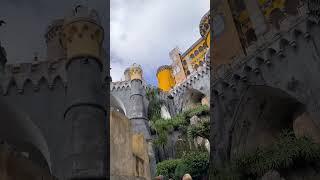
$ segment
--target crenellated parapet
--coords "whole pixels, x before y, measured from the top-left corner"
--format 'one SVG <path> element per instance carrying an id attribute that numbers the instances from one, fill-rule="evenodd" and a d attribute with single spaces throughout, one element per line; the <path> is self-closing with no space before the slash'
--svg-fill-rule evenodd
<path id="1" fill-rule="evenodd" d="M 174 97 L 176 97 L 184 93 L 186 90 L 191 89 L 196 89 L 203 93 L 207 95 L 209 95 L 209 87 L 205 88 L 203 86 L 210 83 L 210 67 L 206 64 L 202 65 L 204 66 L 199 67 L 197 71 L 195 71 L 189 75 L 187 79 L 186 79 L 178 85 L 176 85 L 173 89 L 169 91 L 169 94 Z"/>
<path id="2" fill-rule="evenodd" d="M 110 85 L 110 90 L 112 91 L 116 91 L 126 89 L 130 89 L 131 86 L 130 81 L 120 81 L 116 82 L 112 82 Z"/>
<path id="3" fill-rule="evenodd" d="M 129 90 L 130 90 L 131 86 L 131 80 L 127 80 L 129 81 L 123 81 L 111 82 L 110 86 L 110 90 L 113 91 Z M 149 88 L 149 86 L 143 79 L 142 81 L 142 87 L 145 89 Z"/>
<path id="4" fill-rule="evenodd" d="M 65 61 L 61 60 L 59 61 L 37 61 L 30 63 L 9 64 L 5 66 L 5 70 L 1 85 L 2 87 L 2 91 L 3 95 L 8 94 L 9 89 L 13 88 L 17 90 L 17 92 L 23 94 L 25 87 L 27 83 L 31 82 L 33 86 L 33 90 L 36 92 L 39 90 L 41 83 L 46 83 L 49 89 L 54 89 L 58 79 L 62 81 L 64 87 L 66 87 L 67 78 L 64 67 L 65 67 Z"/>
<path id="5" fill-rule="evenodd" d="M 272 60 L 275 56 L 276 57 L 281 59 L 286 57 L 287 49 L 290 48 L 297 50 L 298 47 L 297 40 L 302 37 L 308 40 L 311 36 L 311 30 L 314 34 L 314 32 L 319 29 L 319 25 L 305 17 L 298 20 L 286 31 L 269 38 L 263 44 L 257 48 L 258 49 L 247 56 L 237 58 L 234 62 L 229 65 L 221 65 L 216 67 L 214 71 L 214 80 L 217 81 L 222 78 L 230 77 L 233 74 L 238 74 L 235 76 L 245 78 L 246 71 L 251 70 L 256 73 L 259 74 L 262 65 L 265 65 L 271 68 L 273 63 Z"/>

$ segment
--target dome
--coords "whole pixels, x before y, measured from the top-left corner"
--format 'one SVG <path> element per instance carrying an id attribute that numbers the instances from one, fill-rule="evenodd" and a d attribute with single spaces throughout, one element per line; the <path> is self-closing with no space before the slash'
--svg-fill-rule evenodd
<path id="1" fill-rule="evenodd" d="M 202 18 L 200 22 L 200 23 L 199 27 L 201 36 L 203 37 L 209 32 L 210 28 L 210 12 L 208 11 Z"/>

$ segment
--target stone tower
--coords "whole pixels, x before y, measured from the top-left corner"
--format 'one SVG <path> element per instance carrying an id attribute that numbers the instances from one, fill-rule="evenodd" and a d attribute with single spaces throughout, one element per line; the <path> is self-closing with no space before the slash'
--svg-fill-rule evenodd
<path id="1" fill-rule="evenodd" d="M 156 166 L 156 161 L 154 152 L 153 147 L 151 135 L 149 130 L 147 112 L 144 105 L 145 90 L 143 87 L 143 73 L 142 69 L 139 65 L 133 64 L 130 68 L 129 75 L 130 73 L 131 85 L 131 89 L 130 102 L 132 106 L 131 118 L 130 118 L 133 130 L 133 132 L 143 134 L 148 144 L 148 153 L 151 172 L 152 177 L 156 176 L 154 171 Z"/>
<path id="2" fill-rule="evenodd" d="M 131 91 L 130 100 L 130 101 L 132 105 L 131 122 L 135 132 L 139 133 L 143 133 L 145 137 L 147 140 L 151 138 L 149 130 L 147 128 L 147 120 L 148 120 L 145 107 L 144 108 L 144 103 L 143 98 L 145 93 L 142 84 L 142 75 L 143 71 L 139 65 L 133 64 L 130 68 Z"/>
<path id="3" fill-rule="evenodd" d="M 66 51 L 67 61 L 65 66 L 68 78 L 67 89 L 67 104 L 64 116 L 65 121 L 72 121 L 71 144 L 71 151 L 68 160 L 72 163 L 68 170 L 69 176 L 74 177 L 106 177 L 106 122 L 105 95 L 102 88 L 102 69 L 103 64 L 102 59 L 102 45 L 104 33 L 95 11 L 90 11 L 84 7 L 78 7 L 72 17 L 66 18 L 63 25 L 62 44 Z"/>

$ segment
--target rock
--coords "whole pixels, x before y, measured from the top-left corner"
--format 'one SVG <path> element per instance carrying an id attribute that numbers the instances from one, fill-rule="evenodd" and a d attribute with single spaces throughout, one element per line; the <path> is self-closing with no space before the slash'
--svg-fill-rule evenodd
<path id="1" fill-rule="evenodd" d="M 281 178 L 279 173 L 276 171 L 272 170 L 270 171 L 265 174 L 264 175 L 261 179 L 262 180 L 282 180 L 282 178 Z"/>
<path id="2" fill-rule="evenodd" d="M 196 116 L 193 116 L 190 120 L 190 124 L 193 125 L 197 124 L 202 120 Z"/>

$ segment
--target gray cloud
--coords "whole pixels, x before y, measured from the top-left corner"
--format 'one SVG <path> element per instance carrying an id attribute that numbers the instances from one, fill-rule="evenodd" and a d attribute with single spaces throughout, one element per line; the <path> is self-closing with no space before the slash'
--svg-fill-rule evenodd
<path id="1" fill-rule="evenodd" d="M 155 72 L 158 66 L 165 64 L 170 64 L 169 53 L 177 45 L 183 52 L 194 43 L 200 37 L 199 30 L 199 23 L 203 15 L 210 9 L 209 0 L 122 0 L 111 0 L 111 25 L 110 29 L 111 41 L 111 53 L 120 58 L 123 62 L 111 61 L 111 75 L 114 81 L 119 80 L 122 76 L 124 69 L 134 62 L 143 65 L 145 78 L 155 86 L 156 82 Z"/>

